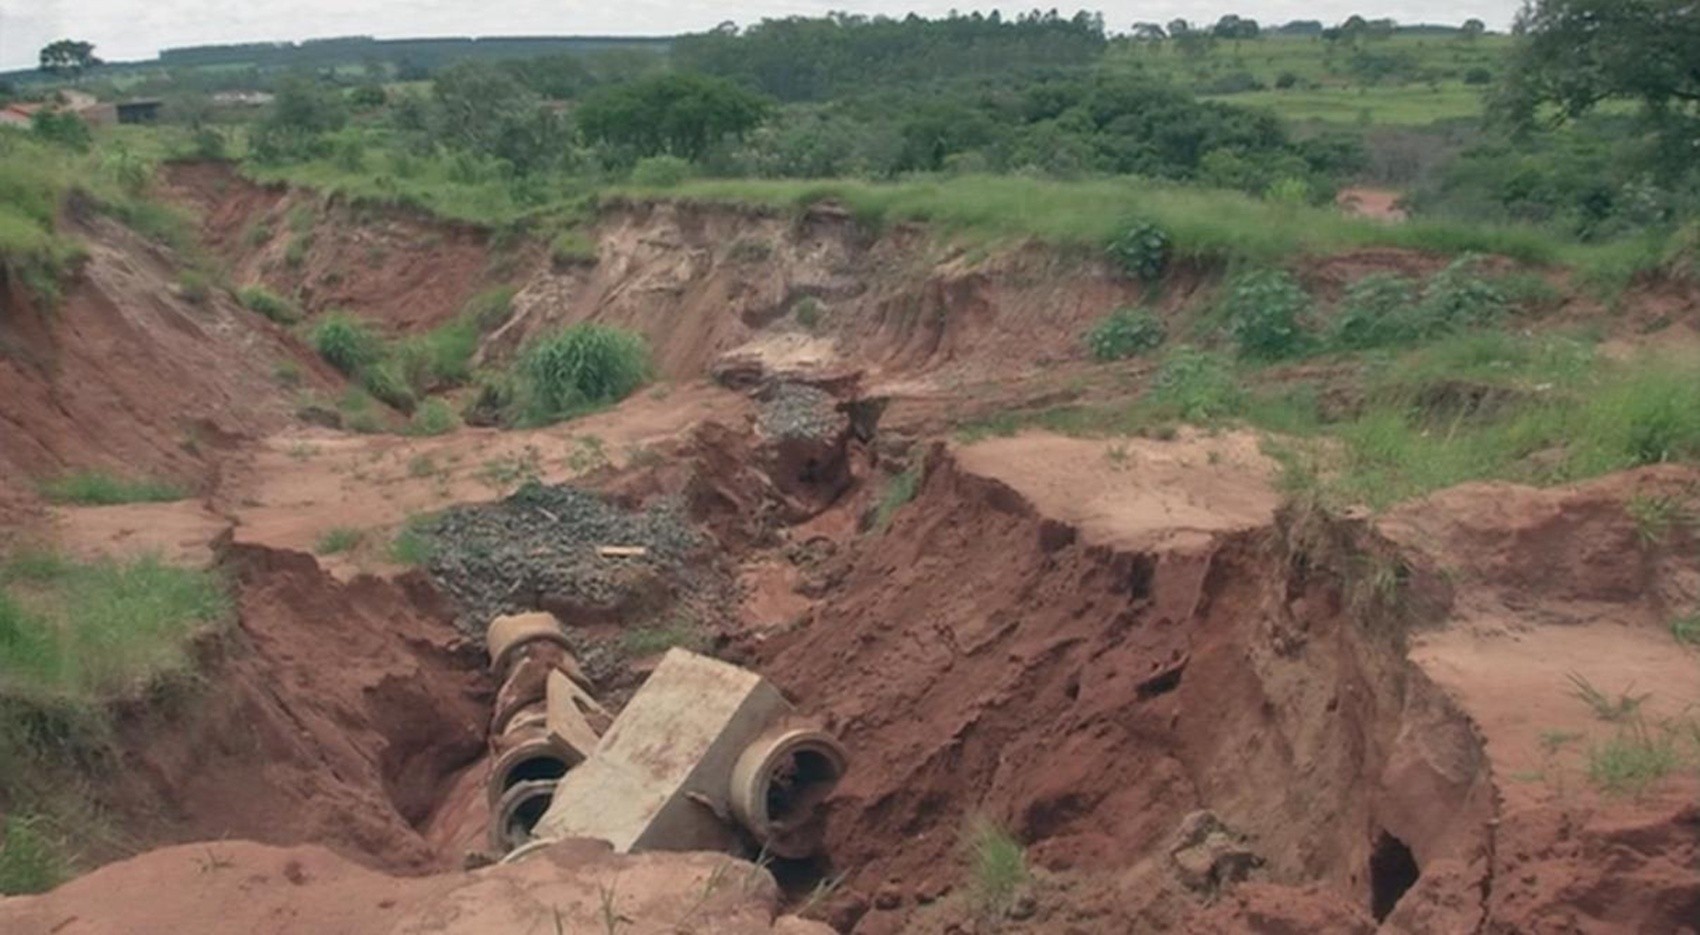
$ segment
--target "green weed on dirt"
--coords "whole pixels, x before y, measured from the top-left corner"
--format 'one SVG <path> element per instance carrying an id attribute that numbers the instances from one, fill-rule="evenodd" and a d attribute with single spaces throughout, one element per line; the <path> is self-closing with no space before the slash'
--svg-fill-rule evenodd
<path id="1" fill-rule="evenodd" d="M 963 847 L 968 863 L 968 900 L 971 908 L 982 920 L 993 921 L 1005 916 L 1013 906 L 1029 876 L 1023 848 L 1008 831 L 996 823 L 984 818 L 970 819 L 964 834 Z"/>
<path id="2" fill-rule="evenodd" d="M 873 529 L 877 532 L 883 532 L 888 529 L 898 510 L 912 500 L 917 493 L 922 476 L 922 469 L 920 465 L 916 465 L 890 479 L 885 486 L 876 505 L 873 521 Z"/>
<path id="3" fill-rule="evenodd" d="M 71 473 L 45 482 L 40 486 L 45 497 L 56 503 L 82 505 L 111 505 L 146 502 L 168 502 L 184 499 L 188 494 L 184 488 L 172 482 L 148 478 L 125 478 L 100 470 L 89 470 Z"/>
<path id="4" fill-rule="evenodd" d="M 335 527 L 321 536 L 315 545 L 315 553 L 322 556 L 337 554 L 349 551 L 361 543 L 365 536 L 361 530 L 349 527 Z"/>
<path id="5" fill-rule="evenodd" d="M 46 892 L 69 877 L 69 866 L 61 848 L 45 831 L 40 817 L 13 813 L 6 818 L 0 844 L 0 895 L 20 895 Z"/>
<path id="6" fill-rule="evenodd" d="M 163 679 L 190 671 L 188 644 L 196 633 L 225 621 L 233 608 L 222 580 L 212 572 L 169 565 L 152 556 L 131 560 L 75 561 L 49 553 L 13 555 L 0 568 L 0 693 L 13 698 L 93 704 L 139 691 Z"/>

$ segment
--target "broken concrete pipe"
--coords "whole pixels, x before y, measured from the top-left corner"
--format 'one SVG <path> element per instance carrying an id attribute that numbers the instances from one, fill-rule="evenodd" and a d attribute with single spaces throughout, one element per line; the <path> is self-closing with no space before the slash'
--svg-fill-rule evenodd
<path id="1" fill-rule="evenodd" d="M 531 829 L 546 810 L 559 779 L 588 756 L 597 739 L 597 727 L 607 725 L 606 715 L 579 683 L 584 675 L 569 652 L 560 622 L 547 612 L 496 617 L 487 628 L 487 645 L 499 687 L 491 725 L 492 743 L 496 753 L 485 790 L 492 814 L 488 837 L 492 848 L 503 854 L 529 839 Z"/>
<path id="2" fill-rule="evenodd" d="M 734 764 L 730 781 L 730 807 L 733 816 L 769 854 L 784 858 L 802 858 L 811 855 L 819 846 L 814 819 L 819 808 L 849 768 L 844 748 L 834 737 L 815 729 L 778 727 L 749 745 Z"/>
<path id="3" fill-rule="evenodd" d="M 796 711 L 768 681 L 742 668 L 680 649 L 670 650 L 581 764 L 569 769 L 556 786 L 548 809 L 531 833 L 539 840 L 585 837 L 606 840 L 620 853 L 648 850 L 717 850 L 805 858 L 818 846 L 811 834 L 821 804 L 849 768 L 844 747 L 827 732 L 797 723 Z M 509 855 L 514 860 L 536 849 L 528 846 Z"/>

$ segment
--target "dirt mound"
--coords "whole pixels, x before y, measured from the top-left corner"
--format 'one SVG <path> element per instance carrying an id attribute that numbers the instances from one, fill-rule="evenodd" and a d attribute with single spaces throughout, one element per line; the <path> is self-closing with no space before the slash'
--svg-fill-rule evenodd
<path id="1" fill-rule="evenodd" d="M 1267 879 L 1285 883 L 1321 882 L 1367 911 L 1380 887 L 1406 888 L 1415 880 L 1383 881 L 1371 864 L 1381 838 L 1395 841 L 1423 867 L 1481 866 L 1488 797 L 1479 749 L 1466 723 L 1401 655 L 1395 634 L 1376 631 L 1351 608 L 1349 583 L 1324 554 L 1293 563 L 1274 522 L 1271 495 L 1262 508 L 1179 521 L 1193 536 L 1150 535 L 1156 521 L 1083 507 L 1078 515 L 1051 516 L 1035 502 L 1103 481 L 1103 454 L 1068 449 L 1088 443 L 1023 436 L 978 454 L 933 455 L 920 493 L 883 537 L 861 540 L 844 555 L 839 584 L 805 627 L 757 647 L 765 671 L 806 707 L 824 713 L 857 758 L 832 805 L 827 834 L 833 865 L 852 874 L 837 920 L 859 932 L 901 931 L 962 879 L 958 834 L 967 816 L 980 813 L 1007 824 L 1038 864 L 1050 871 L 1103 874 L 1154 861 L 1184 815 L 1208 807 L 1250 841 Z M 1115 908 L 1110 928 L 1156 921 L 1161 886 Z M 1132 464 L 1162 464 L 1162 443 L 1132 442 Z M 1018 450 L 1025 443 L 1050 454 L 1050 472 L 1028 471 Z M 1193 495 L 1225 484 L 1199 466 L 1189 474 Z M 1013 483 L 969 470 L 974 462 L 1012 465 Z M 1248 460 L 1233 470 L 1249 491 L 1265 468 Z M 1152 511 L 1187 501 L 1184 490 L 1146 501 Z M 1035 494 L 1014 486 L 1027 478 L 1047 481 Z"/>
<path id="2" fill-rule="evenodd" d="M 59 310 L 45 315 L 9 296 L 0 296 L 0 449 L 0 504 L 33 501 L 34 481 L 75 470 L 97 468 L 123 476 L 152 476 L 176 481 L 191 489 L 203 487 L 220 454 L 281 427 L 290 419 L 290 393 L 274 376 L 279 364 L 288 363 L 310 384 L 333 385 L 334 379 L 281 332 L 216 292 L 197 303 L 183 297 L 172 258 L 113 222 L 96 217 L 74 228 L 89 256 Z"/>
<path id="3" fill-rule="evenodd" d="M 488 234 L 470 226 L 420 218 L 408 212 L 352 206 L 284 186 L 262 186 L 240 177 L 225 163 L 187 162 L 166 164 L 161 171 L 170 197 L 195 209 L 201 218 L 203 238 L 231 265 L 230 278 L 241 285 L 261 283 L 284 295 L 294 296 L 309 313 L 332 308 L 350 309 L 401 334 L 426 330 L 455 316 L 474 293 L 497 283 Z"/>
<path id="4" fill-rule="evenodd" d="M 238 597 L 239 629 L 221 646 L 210 649 L 202 686 L 174 705 L 134 709 L 117 726 L 122 754 L 109 784 L 93 790 L 139 845 L 239 837 L 274 844 L 320 843 L 372 866 L 411 871 L 438 869 L 459 861 L 461 853 L 440 854 L 420 833 L 458 772 L 481 756 L 489 690 L 477 650 L 458 644 L 447 609 L 420 581 L 361 578 L 343 585 L 321 571 L 309 556 L 237 545 L 228 558 Z"/>
<path id="5" fill-rule="evenodd" d="M 363 868 L 319 847 L 276 848 L 242 841 L 221 841 L 164 849 L 107 867 L 43 896 L 0 900 L 0 928 L 13 935 L 165 935 L 193 932 L 241 932 L 253 935 L 402 935 L 500 933 L 507 935 L 555 935 L 619 930 L 634 935 L 689 932 L 705 935 L 826 935 L 824 926 L 778 915 L 779 892 L 770 875 L 759 867 L 719 854 L 656 854 L 616 857 L 592 842 L 564 842 L 520 864 L 421 878 L 398 878 Z"/>

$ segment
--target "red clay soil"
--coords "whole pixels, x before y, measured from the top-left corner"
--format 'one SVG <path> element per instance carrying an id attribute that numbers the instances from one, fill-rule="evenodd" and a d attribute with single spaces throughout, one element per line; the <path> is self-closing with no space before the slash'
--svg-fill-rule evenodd
<path id="1" fill-rule="evenodd" d="M 462 852 L 444 853 L 427 842 L 421 832 L 460 771 L 483 753 L 489 698 L 481 653 L 455 636 L 451 612 L 421 578 L 392 580 L 363 577 L 341 585 L 304 554 L 235 545 L 227 558 L 238 595 L 240 620 L 236 633 L 209 651 L 204 687 L 163 711 L 143 709 L 127 716 L 118 728 L 124 753 L 113 783 L 98 792 L 128 833 L 143 845 L 238 838 L 278 845 L 321 844 L 369 866 L 412 873 L 458 865 Z"/>
<path id="2" fill-rule="evenodd" d="M 976 813 L 1004 822 L 1046 870 L 1113 874 L 1150 859 L 1187 813 L 1206 807 L 1251 841 L 1269 880 L 1296 884 L 1323 881 L 1348 913 L 1364 914 L 1372 904 L 1371 852 L 1384 834 L 1397 838 L 1423 864 L 1476 882 L 1448 899 L 1479 902 L 1491 799 L 1478 743 L 1464 719 L 1400 653 L 1394 632 L 1373 632 L 1349 610 L 1344 584 L 1321 556 L 1291 562 L 1274 525 L 1183 539 L 1142 552 L 1113 547 L 1041 512 L 1017 489 L 934 454 L 921 493 L 885 535 L 853 546 L 841 569 L 842 582 L 803 630 L 757 648 L 763 670 L 806 707 L 824 714 L 857 758 L 832 805 L 826 833 L 833 866 L 851 872 L 835 921 L 858 932 L 907 931 L 934 901 L 961 881 L 960 829 Z M 1107 911 L 1080 932 L 1177 924 L 1155 886 L 1108 907 L 1094 899 L 1035 923 L 1034 931 Z"/>
<path id="3" fill-rule="evenodd" d="M 1457 593 L 1447 627 L 1418 635 L 1410 657 L 1470 712 L 1501 782 L 1490 919 L 1495 931 L 1556 931 L 1586 924 L 1603 931 L 1693 931 L 1700 922 L 1700 777 L 1685 766 L 1633 794 L 1600 796 L 1589 779 L 1589 752 L 1624 736 L 1663 737 L 1680 757 L 1700 738 L 1700 655 L 1674 640 L 1670 622 L 1700 608 L 1700 543 L 1688 520 L 1700 504 L 1700 471 L 1666 466 L 1618 474 L 1570 487 L 1540 489 L 1488 483 L 1463 485 L 1394 510 L 1379 524 L 1417 567 L 1448 568 Z M 1577 695 L 1574 678 L 1582 678 L 1612 698 L 1625 694 L 1643 697 L 1630 723 L 1607 722 Z M 1671 518 L 1662 528 L 1634 519 L 1631 505 L 1665 504 Z"/>
<path id="4" fill-rule="evenodd" d="M 281 294 L 294 297 L 310 313 L 334 308 L 351 310 L 399 334 L 427 330 L 455 316 L 473 294 L 498 282 L 489 272 L 492 258 L 486 233 L 471 226 L 422 217 L 399 209 L 363 209 L 283 186 L 263 186 L 240 177 L 224 162 L 169 163 L 162 171 L 168 196 L 194 210 L 201 217 L 203 238 L 230 266 L 230 280 L 239 285 L 262 284 Z M 301 238 L 308 243 L 298 263 L 286 258 L 292 242 Z M 298 211 L 312 222 L 309 228 L 298 232 L 292 225 Z"/>
<path id="5" fill-rule="evenodd" d="M 361 867 L 321 847 L 275 848 L 241 840 L 166 848 L 101 869 L 43 896 L 0 900 L 0 930 L 12 935 L 187 935 L 191 933 L 239 933 L 249 935 L 554 935 L 618 931 L 634 935 L 690 932 L 705 935 L 830 935 L 829 928 L 779 914 L 779 891 L 767 871 L 729 856 L 711 853 L 614 855 L 598 842 L 577 841 L 560 844 L 524 862 L 472 873 L 458 872 L 401 879 Z"/>
<path id="6" fill-rule="evenodd" d="M 12 294 L 0 295 L 0 497 L 0 518 L 7 503 L 16 511 L 34 500 L 37 482 L 74 470 L 100 469 L 127 477 L 152 476 L 174 480 L 191 489 L 203 486 L 219 454 L 284 426 L 290 415 L 289 390 L 279 385 L 273 374 L 280 362 L 291 362 L 310 384 L 334 385 L 334 378 L 275 327 L 217 294 L 198 304 L 182 299 L 172 259 L 115 223 L 96 218 L 76 227 L 89 256 L 59 309 L 45 314 Z"/>

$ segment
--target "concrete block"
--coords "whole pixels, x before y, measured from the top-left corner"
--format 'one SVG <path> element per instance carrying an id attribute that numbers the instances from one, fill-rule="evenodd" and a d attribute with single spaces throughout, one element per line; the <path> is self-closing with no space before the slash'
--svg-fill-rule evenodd
<path id="1" fill-rule="evenodd" d="M 620 853 L 650 850 L 733 850 L 740 844 L 731 820 L 729 796 L 733 769 L 743 752 L 771 726 L 791 714 L 791 706 L 770 683 L 743 668 L 675 648 L 669 652 L 597 744 L 591 756 L 561 778 L 549 808 L 533 832 L 538 839 L 585 837 L 607 841 Z"/>

